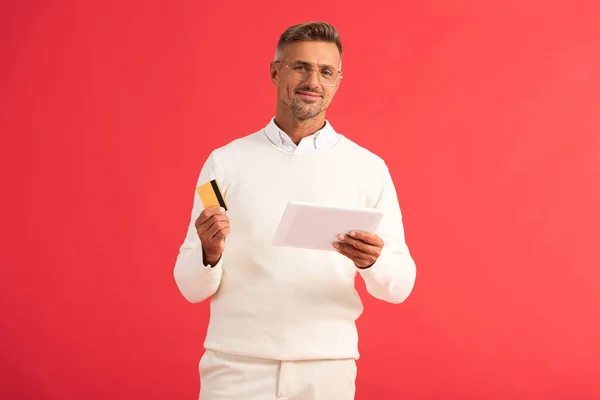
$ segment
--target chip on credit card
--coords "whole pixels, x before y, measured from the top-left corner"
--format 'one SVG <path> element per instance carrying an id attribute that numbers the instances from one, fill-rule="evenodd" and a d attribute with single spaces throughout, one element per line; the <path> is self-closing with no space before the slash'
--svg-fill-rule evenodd
<path id="1" fill-rule="evenodd" d="M 216 180 L 211 180 L 211 181 L 201 185 L 197 187 L 197 191 L 202 202 L 205 208 L 216 207 L 222 207 L 227 211 L 227 206 L 223 197 L 219 186 Z"/>

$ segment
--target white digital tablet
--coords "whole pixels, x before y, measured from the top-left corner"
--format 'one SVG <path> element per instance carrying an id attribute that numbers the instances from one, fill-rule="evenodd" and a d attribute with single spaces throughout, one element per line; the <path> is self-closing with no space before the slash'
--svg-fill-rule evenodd
<path id="1" fill-rule="evenodd" d="M 338 240 L 337 235 L 341 233 L 347 233 L 353 230 L 364 231 L 374 233 L 378 227 L 383 216 L 382 210 L 363 208 L 348 208 L 296 201 L 289 201 L 279 223 L 273 242 L 275 246 L 331 251 L 335 251 L 332 245 Z"/>

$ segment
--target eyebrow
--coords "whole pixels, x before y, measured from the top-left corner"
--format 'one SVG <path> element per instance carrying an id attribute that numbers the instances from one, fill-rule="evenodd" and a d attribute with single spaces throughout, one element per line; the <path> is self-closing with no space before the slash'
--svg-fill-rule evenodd
<path id="1" fill-rule="evenodd" d="M 294 63 L 306 65 L 312 66 L 312 64 L 306 61 L 302 60 L 295 60 L 291 62 Z M 322 67 L 336 69 L 336 68 L 331 65 L 327 64 L 319 64 L 319 67 Z"/>

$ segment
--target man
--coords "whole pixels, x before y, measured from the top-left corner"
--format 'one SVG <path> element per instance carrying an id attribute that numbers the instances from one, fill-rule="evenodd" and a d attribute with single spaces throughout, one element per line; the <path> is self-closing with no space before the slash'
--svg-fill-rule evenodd
<path id="1" fill-rule="evenodd" d="M 272 81 L 277 89 L 276 115 L 262 130 L 236 140 L 211 152 L 200 173 L 198 185 L 214 179 L 219 183 L 228 206 L 228 211 L 213 207 L 204 209 L 197 194 L 194 199 L 191 221 L 174 268 L 174 277 L 180 292 L 189 302 L 200 302 L 211 297 L 211 314 L 205 345 L 206 350 L 199 364 L 201 400 L 230 400 L 305 399 L 347 400 L 354 399 L 358 337 L 355 322 L 364 309 L 353 283 L 357 274 L 363 278 L 370 296 L 392 303 L 401 303 L 409 296 L 415 282 L 416 268 L 405 242 L 401 213 L 392 179 L 383 160 L 335 131 L 324 116 L 341 82 L 342 47 L 337 30 L 327 23 L 306 23 L 290 27 L 281 35 L 270 71 Z M 280 218 L 288 200 L 302 200 L 331 205 L 382 209 L 385 214 L 377 232 L 341 232 L 332 252 L 274 247 L 271 243 Z"/>

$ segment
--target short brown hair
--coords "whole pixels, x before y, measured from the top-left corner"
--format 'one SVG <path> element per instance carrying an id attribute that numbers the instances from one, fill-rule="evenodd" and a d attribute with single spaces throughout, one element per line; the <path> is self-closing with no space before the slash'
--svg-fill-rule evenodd
<path id="1" fill-rule="evenodd" d="M 333 43 L 337 46 L 341 58 L 342 52 L 342 46 L 340 36 L 336 28 L 331 24 L 324 22 L 307 22 L 288 27 L 282 34 L 279 39 L 277 46 L 276 58 L 278 58 L 286 44 L 295 41 L 317 41 Z"/>

